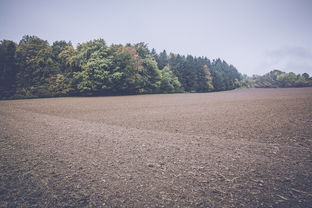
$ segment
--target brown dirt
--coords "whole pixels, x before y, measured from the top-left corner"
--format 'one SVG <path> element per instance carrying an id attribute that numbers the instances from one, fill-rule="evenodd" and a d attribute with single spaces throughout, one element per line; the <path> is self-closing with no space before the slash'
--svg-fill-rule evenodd
<path id="1" fill-rule="evenodd" d="M 59 98 L 7 101 L 0 101 L 0 207 L 312 207 L 312 87 L 299 89 L 252 89 L 202 94 L 146 95 L 136 96 L 79 98 Z"/>

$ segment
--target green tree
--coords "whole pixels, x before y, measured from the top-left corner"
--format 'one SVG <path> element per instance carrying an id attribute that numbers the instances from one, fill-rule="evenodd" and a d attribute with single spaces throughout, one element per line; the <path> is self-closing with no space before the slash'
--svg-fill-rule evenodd
<path id="1" fill-rule="evenodd" d="M 79 70 L 79 66 L 75 64 L 75 60 L 74 59 L 76 52 L 73 46 L 71 45 L 67 45 L 58 55 L 58 59 L 61 66 L 61 71 L 64 72 L 68 72 L 77 71 Z"/>
<path id="2" fill-rule="evenodd" d="M 278 75 L 276 79 L 278 87 L 291 87 L 295 86 L 295 83 L 297 79 L 297 75 L 295 73 L 291 72 L 289 73 L 282 73 Z"/>
<path id="3" fill-rule="evenodd" d="M 309 80 L 310 77 L 309 74 L 305 73 L 303 73 L 302 76 L 304 79 L 305 80 Z"/>
<path id="4" fill-rule="evenodd" d="M 108 54 L 109 51 L 104 40 L 101 39 L 99 40 L 90 41 L 84 44 L 79 45 L 77 49 L 77 53 L 75 59 L 82 71 L 74 72 L 74 77 L 78 92 L 85 95 L 102 94 L 110 90 L 112 86 L 110 74 L 110 70 L 112 62 L 112 57 Z"/>
<path id="5" fill-rule="evenodd" d="M 67 53 L 72 51 L 69 50 L 72 49 L 74 50 L 72 45 L 71 42 L 61 41 L 54 41 L 52 45 L 52 57 L 55 62 L 56 63 L 58 64 L 61 72 L 66 72 L 70 71 L 70 66 L 67 61 L 66 59 L 69 54 Z M 65 54 L 65 58 L 64 56 Z"/>
<path id="6" fill-rule="evenodd" d="M 61 41 L 57 41 L 53 42 L 53 43 L 51 47 L 52 47 L 52 52 L 53 58 L 58 59 L 59 54 L 68 46 L 73 44 L 69 43 L 71 42 Z"/>
<path id="7" fill-rule="evenodd" d="M 17 85 L 18 89 L 17 92 L 20 96 L 51 96 L 51 93 L 47 89 L 49 77 L 54 75 L 58 73 L 59 71 L 58 65 L 56 64 L 52 58 L 53 56 L 52 49 L 49 45 L 47 41 L 41 39 L 35 36 L 24 36 L 20 42 L 17 48 L 16 53 L 16 59 L 19 70 L 17 76 Z"/>
<path id="8" fill-rule="evenodd" d="M 237 70 L 234 66 L 228 64 L 220 59 L 216 59 L 215 61 L 214 59 L 211 65 L 212 70 L 213 82 L 214 89 L 218 91 L 235 89 L 240 81 L 242 80 L 242 76 Z"/>
<path id="9" fill-rule="evenodd" d="M 16 86 L 15 87 L 17 69 L 15 57 L 16 48 L 16 44 L 12 41 L 6 40 L 4 40 L 0 42 L 0 98 L 4 98 L 13 96 L 15 94 Z"/>
<path id="10" fill-rule="evenodd" d="M 157 56 L 156 55 L 156 59 L 158 66 L 159 69 L 163 69 L 167 64 L 168 66 L 169 61 L 168 58 L 169 60 L 166 50 L 162 50 L 164 51 L 162 52 Z"/>
<path id="11" fill-rule="evenodd" d="M 160 88 L 161 92 L 167 93 L 180 92 L 181 92 L 181 84 L 178 79 L 173 73 L 170 69 L 168 65 L 161 70 L 161 83 Z"/>
<path id="12" fill-rule="evenodd" d="M 130 45 L 126 46 L 118 45 L 112 45 L 111 49 L 113 56 L 112 72 L 114 79 L 114 83 L 113 92 L 119 94 L 137 94 L 142 87 L 142 76 L 139 72 L 143 71 L 142 61 L 139 56 L 135 48 Z"/>
<path id="13" fill-rule="evenodd" d="M 203 87 L 202 91 L 212 91 L 214 90 L 213 81 L 212 74 L 211 76 L 210 70 L 207 64 L 205 64 L 202 68 L 202 73 L 203 83 Z"/>

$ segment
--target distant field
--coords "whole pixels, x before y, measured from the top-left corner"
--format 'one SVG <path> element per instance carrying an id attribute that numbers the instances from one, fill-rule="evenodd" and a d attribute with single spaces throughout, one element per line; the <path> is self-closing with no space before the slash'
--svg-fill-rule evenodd
<path id="1" fill-rule="evenodd" d="M 0 101 L 0 207 L 234 207 L 311 207 L 312 201 L 312 88 L 293 88 L 289 89 L 251 89 L 212 93 L 153 95 L 77 98 L 59 98 Z"/>

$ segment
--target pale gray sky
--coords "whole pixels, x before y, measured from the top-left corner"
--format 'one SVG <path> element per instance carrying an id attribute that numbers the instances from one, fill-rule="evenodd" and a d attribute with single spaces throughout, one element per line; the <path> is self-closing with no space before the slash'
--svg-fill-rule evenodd
<path id="1" fill-rule="evenodd" d="M 75 44 L 102 37 L 108 44 L 115 43 L 128 43 L 147 42 L 150 48 L 154 48 L 159 52 L 165 49 L 169 52 L 199 56 L 206 56 L 211 59 L 219 57 L 236 66 L 239 71 L 248 75 L 265 73 L 276 68 L 289 72 L 301 73 L 305 72 L 312 73 L 312 0 L 177 0 L 84 0 L 45 0 L 0 0 L 0 39 L 8 39 L 18 42 L 25 34 L 38 36 L 43 39 L 47 40 L 51 43 L 56 40 L 62 40 L 71 41 Z"/>

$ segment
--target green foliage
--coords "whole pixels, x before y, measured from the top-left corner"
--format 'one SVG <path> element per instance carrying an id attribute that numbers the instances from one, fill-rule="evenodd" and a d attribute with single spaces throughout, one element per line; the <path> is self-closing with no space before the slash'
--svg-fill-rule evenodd
<path id="1" fill-rule="evenodd" d="M 148 45 L 143 42 L 140 43 L 136 44 L 135 43 L 134 47 L 137 52 L 138 55 L 143 59 L 148 58 L 150 56 L 150 52 L 147 46 Z"/>
<path id="2" fill-rule="evenodd" d="M 98 40 L 89 41 L 85 43 L 81 44 L 78 44 L 77 49 L 77 51 L 74 58 L 74 61 L 76 65 L 81 67 L 83 65 L 87 63 L 93 53 L 97 51 L 100 51 L 104 54 L 107 49 L 106 42 L 102 39 L 96 39 Z"/>
<path id="3" fill-rule="evenodd" d="M 133 94 L 138 93 L 141 87 L 141 81 L 142 83 L 140 72 L 143 68 L 142 67 L 141 61 L 134 47 L 129 46 L 113 45 L 111 48 L 113 56 L 112 70 L 113 76 L 113 83 L 112 92 L 116 94 Z"/>
<path id="4" fill-rule="evenodd" d="M 155 58 L 157 62 L 158 66 L 159 69 L 163 69 L 166 65 L 168 65 L 169 62 L 168 57 L 166 50 L 165 50 L 158 55 L 154 54 Z"/>
<path id="5" fill-rule="evenodd" d="M 160 91 L 166 93 L 182 92 L 181 91 L 181 84 L 178 79 L 170 69 L 169 66 L 167 66 L 163 68 L 161 72 L 161 78 Z"/>
<path id="6" fill-rule="evenodd" d="M 47 42 L 35 36 L 24 36 L 17 47 L 16 52 L 16 61 L 19 68 L 17 75 L 17 94 L 21 96 L 29 96 L 29 94 L 32 96 L 52 96 L 44 86 L 48 85 L 47 84 L 49 77 L 56 74 L 59 70 L 57 65 L 52 58 L 53 56 L 52 49 Z M 25 95 L 24 92 L 28 92 Z"/>
<path id="7" fill-rule="evenodd" d="M 148 57 L 142 60 L 142 64 L 143 70 L 140 72 L 143 82 L 142 88 L 143 92 L 151 93 L 158 92 L 160 86 L 161 80 L 161 73 L 159 69 L 158 68 L 157 63 L 152 57 Z"/>
<path id="8" fill-rule="evenodd" d="M 304 74 L 303 72 L 302 77 L 305 81 L 308 81 L 310 77 L 309 74 L 305 73 Z"/>
<path id="9" fill-rule="evenodd" d="M 170 67 L 181 83 L 184 90 L 188 92 L 207 92 L 212 91 L 229 90 L 238 87 L 236 82 L 240 82 L 241 78 L 241 74 L 237 71 L 235 67 L 224 62 L 219 59 L 215 60 L 211 63 L 210 60 L 204 57 L 195 57 L 188 55 L 187 57 L 177 54 L 170 54 L 168 58 Z"/>
<path id="10" fill-rule="evenodd" d="M 66 72 L 70 72 L 78 70 L 79 67 L 76 66 L 74 62 L 74 59 L 76 51 L 72 45 L 68 45 L 57 55 L 57 59 L 60 66 L 60 68 L 63 73 Z"/>
<path id="11" fill-rule="evenodd" d="M 243 87 L 298 87 L 311 86 L 312 78 L 306 73 L 297 75 L 293 73 L 285 73 L 279 70 L 275 70 L 263 76 L 250 77 L 241 75 L 235 67 L 220 59 L 210 61 L 207 57 L 200 57 L 186 56 L 170 53 L 169 56 L 165 50 L 158 54 L 154 48 L 151 52 L 145 43 L 107 46 L 103 39 L 92 40 L 78 45 L 76 50 L 70 42 L 62 41 L 56 41 L 50 46 L 48 42 L 35 36 L 24 36 L 19 44 L 6 40 L 0 41 L 0 98 L 9 98 L 42 97 L 76 95 L 106 95 L 152 93 L 199 92 L 205 92 L 227 90 Z"/>
<path id="12" fill-rule="evenodd" d="M 71 54 L 73 51 L 74 50 L 72 45 L 69 41 L 68 43 L 65 41 L 55 41 L 52 45 L 52 58 L 57 65 L 58 63 L 58 66 L 61 72 L 64 72 L 69 70 L 72 62 L 72 60 L 70 60 L 70 56 L 73 56 L 73 54 Z"/>
<path id="13" fill-rule="evenodd" d="M 8 40 L 4 40 L 0 42 L 0 98 L 8 98 L 14 95 L 16 86 L 15 87 L 17 69 L 15 57 L 16 48 L 16 44 L 13 42 Z"/>
<path id="14" fill-rule="evenodd" d="M 212 61 L 212 69 L 213 83 L 215 90 L 229 90 L 237 88 L 238 82 L 242 80 L 242 76 L 233 65 L 229 65 L 224 61 L 222 61 L 219 59 Z"/>
<path id="15" fill-rule="evenodd" d="M 112 57 L 108 53 L 108 48 L 103 40 L 95 40 L 79 45 L 75 58 L 77 65 L 82 69 L 78 72 L 74 72 L 74 83 L 76 83 L 77 91 L 80 94 L 86 95 L 101 94 L 107 90 L 110 90 L 111 84 L 110 70 L 112 62 Z"/>
<path id="16" fill-rule="evenodd" d="M 149 93 L 159 92 L 161 75 L 156 62 L 153 57 L 149 54 L 149 50 L 147 49 L 145 44 L 141 43 L 134 46 L 129 45 L 125 46 L 117 45 L 111 47 L 113 51 L 113 57 L 112 72 L 114 76 L 113 90 L 116 94 L 116 88 L 118 94 L 126 94 Z"/>
<path id="17" fill-rule="evenodd" d="M 288 73 L 283 72 L 279 70 L 274 70 L 262 76 L 258 76 L 254 75 L 252 78 L 253 84 L 254 87 L 261 88 L 266 88 L 287 87 L 305 87 L 312 86 L 312 81 L 307 73 L 305 73 L 301 75 L 300 74 L 296 75 L 296 74 L 292 72 Z"/>
<path id="18" fill-rule="evenodd" d="M 70 73 L 66 73 L 64 74 L 57 74 L 49 78 L 48 83 L 48 89 L 52 96 L 64 96 L 73 94 L 74 90 L 75 90 L 73 85 L 72 82 L 73 81 L 72 74 Z"/>
<path id="19" fill-rule="evenodd" d="M 65 41 L 55 41 L 54 43 L 53 41 L 52 48 L 52 54 L 54 59 L 58 59 L 59 54 L 68 46 L 72 44 L 70 42 L 68 43 Z"/>
<path id="20" fill-rule="evenodd" d="M 204 64 L 198 71 L 199 73 L 198 78 L 199 76 L 198 84 L 199 82 L 198 91 L 203 92 L 211 91 L 214 90 L 213 81 L 213 79 L 209 68 L 207 64 Z"/>

